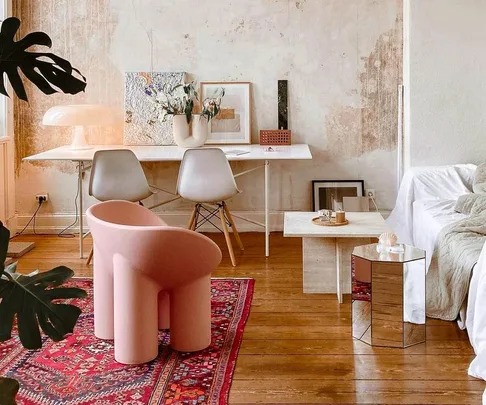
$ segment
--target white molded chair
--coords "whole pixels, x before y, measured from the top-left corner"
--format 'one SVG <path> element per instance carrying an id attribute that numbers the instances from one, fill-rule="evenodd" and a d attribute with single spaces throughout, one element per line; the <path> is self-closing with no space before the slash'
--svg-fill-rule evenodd
<path id="1" fill-rule="evenodd" d="M 101 150 L 95 152 L 92 164 L 89 186 L 89 195 L 102 202 L 112 200 L 123 200 L 133 202 L 140 202 L 154 194 L 150 188 L 142 167 L 136 156 L 131 150 L 123 149 L 114 149 L 112 150 Z M 87 261 L 88 266 L 93 258 L 93 250 L 92 248 Z"/>
<path id="2" fill-rule="evenodd" d="M 188 149 L 184 154 L 179 172 L 177 192 L 181 197 L 196 203 L 190 219 L 188 229 L 195 230 L 204 223 L 209 222 L 218 229 L 220 228 L 210 221 L 214 216 L 219 216 L 223 228 L 219 230 L 224 233 L 232 264 L 236 267 L 236 262 L 228 228 L 228 224 L 232 229 L 236 240 L 241 250 L 244 248 L 229 209 L 225 201 L 240 193 L 238 189 L 229 163 L 223 151 L 217 148 L 203 148 L 199 149 Z M 216 209 L 211 209 L 207 204 L 216 206 Z"/>
<path id="3" fill-rule="evenodd" d="M 117 149 L 113 150 L 102 150 L 95 152 L 92 164 L 89 186 L 89 195 L 102 202 L 112 200 L 124 200 L 132 202 L 139 202 L 153 195 L 141 165 L 135 154 L 131 150 L 125 149 Z"/>

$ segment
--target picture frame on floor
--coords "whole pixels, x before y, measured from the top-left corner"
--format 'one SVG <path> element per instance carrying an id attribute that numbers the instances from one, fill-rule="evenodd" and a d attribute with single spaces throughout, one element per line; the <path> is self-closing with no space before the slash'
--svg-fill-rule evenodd
<path id="1" fill-rule="evenodd" d="M 222 99 L 221 110 L 217 116 L 210 121 L 209 135 L 206 144 L 251 144 L 251 82 L 200 82 L 200 99 L 203 103 L 205 99 L 213 97 L 221 88 L 224 89 L 224 96 Z"/>
<path id="2" fill-rule="evenodd" d="M 363 197 L 365 193 L 364 184 L 364 180 L 312 180 L 312 189 L 313 211 L 316 212 L 322 209 L 327 209 L 335 211 L 343 209 L 343 197 Z"/>

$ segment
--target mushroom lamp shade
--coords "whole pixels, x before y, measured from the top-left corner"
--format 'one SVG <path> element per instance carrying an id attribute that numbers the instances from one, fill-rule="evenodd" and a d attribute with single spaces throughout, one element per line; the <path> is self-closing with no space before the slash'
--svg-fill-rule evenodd
<path id="1" fill-rule="evenodd" d="M 111 108 L 103 105 L 87 104 L 81 104 L 79 105 L 61 105 L 50 108 L 44 115 L 42 123 L 47 126 L 70 126 L 74 127 L 74 132 L 73 141 L 70 148 L 74 150 L 85 149 L 89 149 L 92 147 L 87 144 L 85 136 L 85 127 L 90 126 L 110 126 L 116 124 L 116 115 Z"/>

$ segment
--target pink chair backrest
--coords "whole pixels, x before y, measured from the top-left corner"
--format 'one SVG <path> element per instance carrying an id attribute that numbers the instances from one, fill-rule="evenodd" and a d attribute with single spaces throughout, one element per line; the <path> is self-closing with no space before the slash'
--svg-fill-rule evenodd
<path id="1" fill-rule="evenodd" d="M 124 201 L 108 201 L 91 206 L 87 211 L 87 218 L 94 241 L 95 249 L 95 261 L 102 260 L 105 266 L 111 266 L 114 256 L 118 255 L 128 262 L 133 269 L 153 279 L 164 289 L 169 289 L 176 285 L 181 285 L 214 270 L 221 260 L 221 252 L 219 248 L 213 241 L 201 234 L 181 228 L 168 226 L 151 211 L 135 203 Z"/>

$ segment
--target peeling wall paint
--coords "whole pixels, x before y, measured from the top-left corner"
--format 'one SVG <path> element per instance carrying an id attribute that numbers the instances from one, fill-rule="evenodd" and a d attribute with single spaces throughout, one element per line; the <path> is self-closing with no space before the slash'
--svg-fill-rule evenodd
<path id="1" fill-rule="evenodd" d="M 358 72 L 360 85 L 360 103 L 359 107 L 341 106 L 336 106 L 328 117 L 326 124 L 328 143 L 328 148 L 334 155 L 354 157 L 369 153 L 375 150 L 396 150 L 398 110 L 398 93 L 397 86 L 402 82 L 403 60 L 402 56 L 403 42 L 402 28 L 403 24 L 402 14 L 399 14 L 394 28 L 379 36 L 374 49 L 369 56 L 361 58 L 364 63 L 362 71 Z"/>
<path id="2" fill-rule="evenodd" d="M 310 143 L 314 161 L 273 163 L 271 169 L 271 211 L 308 210 L 311 206 L 311 180 L 363 178 L 369 187 L 377 190 L 379 205 L 385 209 L 393 206 L 395 195 L 396 86 L 401 80 L 401 0 L 248 0 L 244 2 L 221 0 L 216 8 L 201 0 L 79 0 L 75 2 L 63 0 L 14 0 L 14 13 L 23 20 L 22 31 L 43 30 L 51 35 L 54 45 L 53 51 L 68 59 L 88 77 L 87 93 L 73 97 L 60 94 L 48 97 L 29 88 L 30 105 L 16 102 L 17 211 L 26 217 L 32 210 L 34 193 L 50 192 L 50 201 L 41 215 L 70 215 L 74 210 L 73 200 L 76 193 L 74 166 L 69 163 L 25 163 L 20 160 L 28 155 L 70 142 L 70 130 L 39 125 L 43 115 L 50 106 L 65 103 L 102 102 L 123 111 L 123 76 L 125 71 L 187 71 L 190 79 L 201 81 L 252 81 L 252 141 L 258 143 L 258 130 L 277 127 L 277 80 L 289 80 L 289 126 L 293 133 L 293 143 Z M 239 187 L 245 191 L 231 202 L 235 210 L 261 211 L 263 207 L 263 173 L 239 178 Z M 144 165 L 149 180 L 166 188 L 175 188 L 178 164 L 165 163 Z M 88 139 L 93 143 L 122 143 L 122 128 L 106 129 L 91 131 Z M 166 206 L 165 210 L 186 210 L 189 204 L 181 202 Z M 235 172 L 248 168 L 252 164 L 238 163 L 233 166 Z"/>
<path id="3" fill-rule="evenodd" d="M 306 0 L 299 0 L 301 1 L 296 1 L 295 4 L 296 8 L 300 10 L 303 10 L 304 8 L 304 6 L 306 2 Z"/>
<path id="4" fill-rule="evenodd" d="M 111 63 L 108 56 L 110 40 L 117 22 L 115 14 L 111 12 L 108 0 L 83 0 L 74 2 L 59 0 L 48 0 L 22 1 L 14 1 L 14 14 L 22 20 L 20 33 L 23 37 L 29 32 L 41 30 L 49 34 L 53 42 L 53 52 L 67 59 L 87 77 L 88 84 L 86 92 L 75 96 L 58 94 L 47 97 L 30 84 L 26 88 L 29 98 L 29 104 L 16 98 L 14 103 L 15 123 L 16 171 L 18 176 L 22 165 L 21 158 L 52 148 L 70 143 L 71 137 L 71 128 L 45 127 L 41 124 L 43 115 L 50 107 L 60 104 L 96 103 L 101 102 L 118 107 L 123 97 L 123 88 L 119 85 L 121 78 L 120 72 Z M 101 130 L 90 130 L 88 136 L 90 141 L 100 144 L 121 142 L 123 129 L 120 127 Z M 62 171 L 73 172 L 73 166 L 69 164 L 61 164 L 50 162 L 37 162 L 32 164 L 41 167 L 55 167 Z"/>

